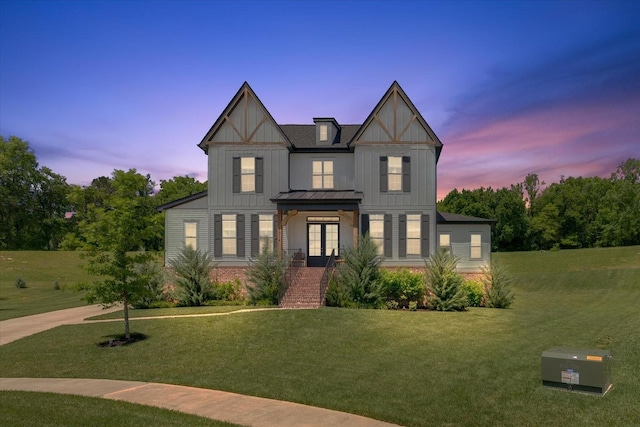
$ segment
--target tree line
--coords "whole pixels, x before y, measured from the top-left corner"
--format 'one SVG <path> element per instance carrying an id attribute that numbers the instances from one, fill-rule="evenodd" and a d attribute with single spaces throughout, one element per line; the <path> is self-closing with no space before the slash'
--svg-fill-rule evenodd
<path id="1" fill-rule="evenodd" d="M 438 210 L 447 212 L 494 219 L 498 221 L 492 230 L 492 243 L 494 251 L 544 250 L 564 248 L 583 248 L 640 245 L 640 159 L 629 158 L 606 178 L 596 177 L 561 177 L 560 181 L 547 186 L 535 173 L 528 174 L 523 182 L 499 189 L 485 188 L 458 191 L 454 188 L 438 205 Z"/>
<path id="2" fill-rule="evenodd" d="M 39 166 L 35 153 L 26 141 L 14 136 L 7 138 L 0 136 L 0 250 L 89 250 L 96 244 L 95 239 L 97 235 L 106 231 L 102 227 L 117 226 L 112 219 L 131 216 L 134 220 L 127 225 L 141 230 L 131 230 L 131 234 L 142 236 L 140 241 L 130 243 L 127 250 L 163 250 L 164 214 L 157 211 L 157 207 L 168 202 L 206 190 L 208 185 L 187 176 L 180 176 L 167 180 L 160 180 L 158 192 L 155 183 L 149 175 L 140 174 L 134 168 L 127 171 L 115 169 L 109 177 L 103 176 L 93 179 L 90 185 L 84 187 L 67 183 L 65 177 L 55 173 L 46 166 Z"/>
<path id="3" fill-rule="evenodd" d="M 108 224 L 115 211 L 134 215 L 142 240 L 127 250 L 163 250 L 164 214 L 157 212 L 157 207 L 168 202 L 206 190 L 207 185 L 187 176 L 180 176 L 160 181 L 159 190 L 155 192 L 156 184 L 149 175 L 140 174 L 134 169 L 113 171 L 110 177 L 100 176 L 84 187 L 67 183 L 65 177 L 38 163 L 35 153 L 26 141 L 14 136 L 6 139 L 0 135 L 0 250 L 78 250 L 88 250 L 96 243 L 91 240 L 104 224 Z M 559 182 L 546 186 L 535 173 L 527 175 L 522 182 L 495 190 L 489 187 L 470 190 L 453 190 L 437 205 L 440 211 L 493 219 L 497 221 L 492 231 L 493 251 L 507 251 L 640 245 L 640 159 L 628 158 L 607 178 L 593 177 L 561 178 Z"/>

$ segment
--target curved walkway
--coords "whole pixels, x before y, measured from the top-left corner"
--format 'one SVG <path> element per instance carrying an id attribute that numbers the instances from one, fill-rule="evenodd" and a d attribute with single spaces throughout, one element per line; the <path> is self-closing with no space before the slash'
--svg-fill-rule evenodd
<path id="1" fill-rule="evenodd" d="M 325 427 L 334 426 L 374 427 L 395 426 L 392 424 L 352 414 L 289 402 L 243 395 L 215 390 L 166 384 L 99 379 L 43 378 L 0 378 L 0 390 L 49 392 L 97 397 L 165 408 L 209 418 L 251 427 L 294 426 Z M 0 321 L 0 346 L 15 340 L 62 325 L 83 323 L 85 318 L 111 311 L 120 310 L 119 306 L 104 311 L 98 306 L 87 306 Z M 231 313 L 211 313 L 187 316 L 196 317 L 211 315 L 222 315 Z M 114 319 L 108 321 L 118 321 L 123 319 Z"/>

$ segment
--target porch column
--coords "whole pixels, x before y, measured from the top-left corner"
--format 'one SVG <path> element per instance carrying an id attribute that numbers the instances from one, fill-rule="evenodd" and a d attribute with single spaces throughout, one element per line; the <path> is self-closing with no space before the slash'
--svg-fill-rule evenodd
<path id="1" fill-rule="evenodd" d="M 282 231 L 283 223 L 283 210 L 278 208 L 277 213 L 277 251 L 279 258 L 282 258 L 283 254 L 283 229 Z"/>
<path id="2" fill-rule="evenodd" d="M 357 249 L 359 236 L 359 210 L 355 209 L 353 212 L 353 220 L 352 222 L 353 230 L 354 248 Z"/>

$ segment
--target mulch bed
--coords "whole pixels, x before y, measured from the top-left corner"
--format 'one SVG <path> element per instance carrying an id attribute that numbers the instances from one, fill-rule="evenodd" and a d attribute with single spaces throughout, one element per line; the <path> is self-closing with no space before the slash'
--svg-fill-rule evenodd
<path id="1" fill-rule="evenodd" d="M 129 339 L 127 339 L 122 335 L 111 336 L 109 340 L 98 343 L 97 346 L 102 348 L 109 347 L 119 347 L 128 345 L 146 339 L 147 337 L 146 335 L 138 333 L 131 333 Z"/>

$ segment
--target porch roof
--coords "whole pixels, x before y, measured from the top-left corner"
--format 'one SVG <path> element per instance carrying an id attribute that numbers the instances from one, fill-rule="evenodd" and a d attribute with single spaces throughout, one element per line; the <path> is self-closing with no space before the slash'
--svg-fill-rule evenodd
<path id="1" fill-rule="evenodd" d="M 298 190 L 298 191 L 283 192 L 279 193 L 270 199 L 272 202 L 276 203 L 279 209 L 285 209 L 289 210 L 293 209 L 302 210 L 352 210 L 357 208 L 363 197 L 363 193 L 355 191 L 325 190 L 311 191 Z"/>

